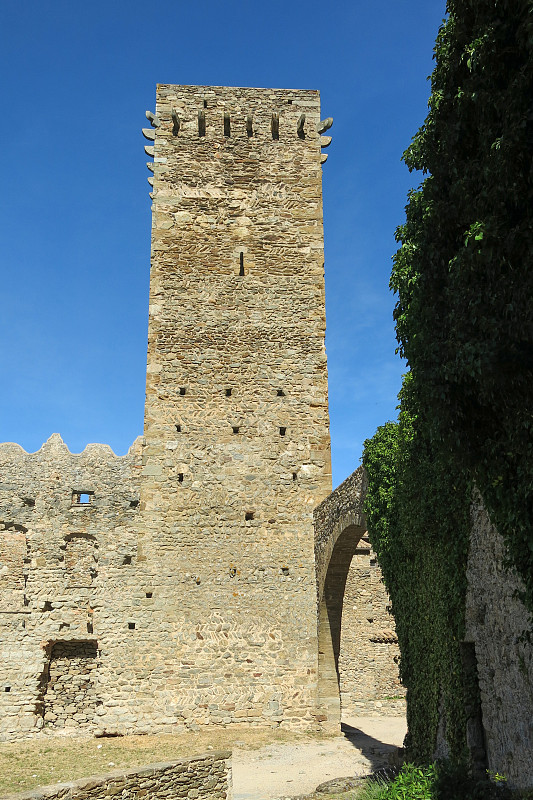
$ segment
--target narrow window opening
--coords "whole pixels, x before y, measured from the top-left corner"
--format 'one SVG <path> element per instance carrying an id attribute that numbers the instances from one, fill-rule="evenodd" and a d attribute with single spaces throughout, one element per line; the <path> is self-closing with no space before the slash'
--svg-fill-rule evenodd
<path id="1" fill-rule="evenodd" d="M 245 513 L 245 521 L 250 521 L 254 519 L 254 512 L 250 512 L 250 511 Z"/>
<path id="2" fill-rule="evenodd" d="M 203 106 L 205 110 L 208 106 L 208 102 L 205 98 L 203 101 Z"/>
<path id="3" fill-rule="evenodd" d="M 248 137 L 252 137 L 253 135 L 253 117 L 251 113 L 250 112 L 247 116 L 246 121 L 246 128 Z"/>
<path id="4" fill-rule="evenodd" d="M 226 388 L 225 392 L 225 396 L 228 397 L 230 397 L 232 394 L 232 388 Z"/>
<path id="5" fill-rule="evenodd" d="M 239 432 L 239 426 L 233 426 L 232 428 L 233 434 L 238 434 Z"/>
<path id="6" fill-rule="evenodd" d="M 178 476 L 178 480 L 181 484 L 183 481 L 184 477 L 184 473 L 179 473 Z"/>
<path id="7" fill-rule="evenodd" d="M 179 392 L 180 396 L 184 396 L 186 393 L 186 387 L 180 387 Z"/>
<path id="8" fill-rule="evenodd" d="M 286 427 L 280 427 L 279 430 L 280 436 L 285 436 L 286 434 Z"/>
<path id="9" fill-rule="evenodd" d="M 123 559 L 123 565 L 131 565 L 132 563 L 132 556 L 128 555 L 125 555 Z"/>
<path id="10" fill-rule="evenodd" d="M 275 140 L 279 140 L 279 112 L 272 112 L 271 124 L 272 138 Z"/>
<path id="11" fill-rule="evenodd" d="M 146 597 L 147 599 L 151 599 L 153 597 L 153 593 L 150 591 L 148 592 L 146 592 Z"/>
<path id="12" fill-rule="evenodd" d="M 93 625 L 92 621 L 88 621 L 87 624 L 87 633 L 93 634 Z"/>
<path id="13" fill-rule="evenodd" d="M 181 426 L 180 424 L 176 424 L 175 427 L 177 432 L 181 432 L 182 430 Z"/>
<path id="14" fill-rule="evenodd" d="M 290 99 L 286 102 L 291 105 L 293 104 L 293 100 L 291 99 Z"/>
<path id="15" fill-rule="evenodd" d="M 285 392 L 281 389 L 278 389 L 277 391 L 277 395 L 278 397 L 282 397 L 285 396 Z"/>
<path id="16" fill-rule="evenodd" d="M 224 136 L 229 138 L 231 134 L 230 129 L 230 115 L 227 111 L 224 114 Z"/>
<path id="17" fill-rule="evenodd" d="M 130 630 L 134 630 L 136 626 L 135 622 L 129 622 L 128 625 L 128 629 Z"/>
<path id="18" fill-rule="evenodd" d="M 289 568 L 287 567 L 283 567 L 281 568 L 281 572 L 284 576 L 288 576 L 289 574 Z"/>
<path id="19" fill-rule="evenodd" d="M 292 480 L 295 481 L 297 480 L 297 474 L 298 473 L 294 472 L 292 474 Z"/>
<path id="20" fill-rule="evenodd" d="M 9 693 L 11 690 L 11 686 L 5 686 L 4 692 Z"/>
<path id="21" fill-rule="evenodd" d="M 171 112 L 171 116 L 173 123 L 173 135 L 176 136 L 179 134 L 180 126 L 180 121 L 178 113 L 176 109 L 172 108 Z"/>
<path id="22" fill-rule="evenodd" d="M 198 133 L 199 137 L 204 137 L 206 133 L 206 119 L 205 110 L 198 110 Z"/>
<path id="23" fill-rule="evenodd" d="M 244 252 L 240 252 L 240 263 L 239 276 L 243 276 L 245 275 L 244 268 Z"/>

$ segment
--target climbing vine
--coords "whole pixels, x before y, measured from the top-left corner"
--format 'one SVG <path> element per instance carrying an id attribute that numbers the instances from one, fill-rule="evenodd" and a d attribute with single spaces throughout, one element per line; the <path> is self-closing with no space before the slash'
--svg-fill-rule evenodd
<path id="1" fill-rule="evenodd" d="M 401 410 L 398 424 L 390 422 L 380 428 L 372 440 L 366 442 L 363 462 L 369 479 L 366 509 L 369 532 L 372 544 L 377 553 L 392 603 L 401 654 L 401 679 L 406 687 L 409 737 L 407 743 L 410 758 L 423 762 L 431 761 L 433 755 L 440 707 L 444 708 L 447 724 L 449 752 L 457 762 L 466 757 L 466 686 L 462 675 L 460 646 L 464 630 L 465 573 L 469 530 L 469 507 L 470 487 L 464 475 L 444 456 L 433 448 L 415 406 L 416 400 L 411 376 L 407 376 L 401 394 Z"/>
<path id="2" fill-rule="evenodd" d="M 394 313 L 400 354 L 407 359 L 410 371 L 400 395 L 400 421 L 383 426 L 365 446 L 364 462 L 370 480 L 367 507 L 370 535 L 380 559 L 393 604 L 402 655 L 402 678 L 407 686 L 410 745 L 415 758 L 430 759 L 435 742 L 439 703 L 444 704 L 450 753 L 459 760 L 465 751 L 464 699 L 469 689 L 462 672 L 459 645 L 463 633 L 469 497 L 474 482 L 507 544 L 510 560 L 524 580 L 524 601 L 533 612 L 533 349 L 533 168 L 531 158 L 533 150 L 533 3 L 529 0 L 447 0 L 448 17 L 438 33 L 428 117 L 403 156 L 408 167 L 427 175 L 420 187 L 409 194 L 405 224 L 399 227 L 390 287 L 399 295 Z"/>

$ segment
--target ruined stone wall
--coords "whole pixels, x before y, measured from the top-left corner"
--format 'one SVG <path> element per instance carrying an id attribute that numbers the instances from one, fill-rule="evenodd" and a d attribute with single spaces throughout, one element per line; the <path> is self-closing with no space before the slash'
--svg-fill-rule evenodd
<path id="1" fill-rule="evenodd" d="M 136 632 L 137 652 L 149 668 L 154 704 L 166 703 L 168 721 L 186 721 L 188 725 L 235 722 L 304 725 L 314 718 L 317 659 L 313 549 L 313 507 L 331 491 L 325 336 L 323 233 L 322 228 L 320 109 L 318 92 L 158 85 L 155 126 L 147 153 L 154 156 L 152 254 L 145 432 L 141 494 L 142 531 L 140 543 L 165 619 L 157 642 L 140 626 Z"/>
<path id="2" fill-rule="evenodd" d="M 105 800 L 120 795 L 123 800 L 145 797 L 155 800 L 165 800 L 169 797 L 185 800 L 195 800 L 199 798 L 210 800 L 230 800 L 232 795 L 231 753 L 227 751 L 213 751 L 213 752 L 171 762 L 154 764 L 126 770 L 116 770 L 104 776 L 94 776 L 67 783 L 63 783 L 7 796 L 5 800 L 97 800 Z"/>
<path id="3" fill-rule="evenodd" d="M 368 714 L 372 715 L 391 714 L 405 714 L 405 690 L 399 679 L 399 661 L 400 653 L 388 596 L 377 559 L 365 534 L 360 540 L 351 562 L 345 589 L 342 614 L 339 670 L 342 714 L 347 715 Z"/>
<path id="4" fill-rule="evenodd" d="M 533 725 L 531 715 L 533 703 L 533 655 L 531 645 L 522 639 L 522 633 L 531 630 L 531 617 L 516 595 L 522 588 L 521 581 L 514 570 L 506 567 L 506 548 L 503 540 L 491 522 L 478 494 L 472 505 L 472 527 L 467 572 L 468 587 L 466 601 L 466 640 L 474 643 L 481 698 L 482 718 L 489 769 L 505 775 L 512 784 L 522 787 L 533 785 Z"/>
<path id="5" fill-rule="evenodd" d="M 104 703 L 111 702 L 116 684 L 128 685 L 129 642 L 128 620 L 146 603 L 143 584 L 137 585 L 137 534 L 139 493 L 140 439 L 125 457 L 116 457 L 107 445 L 90 445 L 79 455 L 71 453 L 56 433 L 38 452 L 29 454 L 15 444 L 0 444 L 0 739 L 11 739 L 40 730 L 69 733 L 97 729 Z"/>

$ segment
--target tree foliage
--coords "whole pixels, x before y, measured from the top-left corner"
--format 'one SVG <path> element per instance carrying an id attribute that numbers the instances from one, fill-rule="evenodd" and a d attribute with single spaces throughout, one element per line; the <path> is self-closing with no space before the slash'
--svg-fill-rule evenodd
<path id="1" fill-rule="evenodd" d="M 533 612 L 533 265 L 533 3 L 529 0 L 447 0 L 448 15 L 437 36 L 428 118 L 403 156 L 409 168 L 426 174 L 421 186 L 409 194 L 405 224 L 399 227 L 390 287 L 399 295 L 394 313 L 400 354 L 408 360 L 410 372 L 400 396 L 400 422 L 385 424 L 365 446 L 364 463 L 370 479 L 367 506 L 370 536 L 378 553 L 393 605 L 402 655 L 402 677 L 408 689 L 408 711 L 412 757 L 429 760 L 435 740 L 439 703 L 444 702 L 448 724 L 447 737 L 453 756 L 459 760 L 465 746 L 464 699 L 468 691 L 457 646 L 463 634 L 469 496 L 475 481 L 493 519 L 506 541 L 511 560 L 525 581 L 524 601 Z"/>
<path id="2" fill-rule="evenodd" d="M 533 4 L 528 0 L 449 0 L 449 18 L 438 33 L 428 117 L 403 157 L 409 167 L 429 174 L 419 189 L 410 194 L 406 222 L 396 233 L 401 246 L 394 259 L 391 286 L 399 295 L 395 313 L 399 348 L 411 367 L 420 405 L 427 415 L 428 431 L 434 445 L 466 460 L 501 533 L 505 536 L 514 562 L 525 581 L 528 606 L 533 610 L 533 413 L 532 396 L 533 362 L 533 122 Z"/>

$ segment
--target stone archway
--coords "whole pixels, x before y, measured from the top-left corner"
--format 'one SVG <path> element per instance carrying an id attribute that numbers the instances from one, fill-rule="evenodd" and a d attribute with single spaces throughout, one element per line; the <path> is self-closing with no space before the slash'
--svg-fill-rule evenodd
<path id="1" fill-rule="evenodd" d="M 324 728 L 334 731 L 340 728 L 341 708 L 350 715 L 368 711 L 379 714 L 385 703 L 388 713 L 403 713 L 403 687 L 399 684 L 397 657 L 399 652 L 386 590 L 381 580 L 381 573 L 367 537 L 363 506 L 366 493 L 366 476 L 361 466 L 314 511 L 318 636 L 318 662 L 317 703 L 318 717 Z M 350 601 L 345 605 L 345 592 Z"/>
<path id="2" fill-rule="evenodd" d="M 341 638 L 341 624 L 345 586 L 352 559 L 360 539 L 365 531 L 364 527 L 349 524 L 338 537 L 333 549 L 326 574 L 322 593 L 319 600 L 318 621 L 318 643 L 319 653 L 318 676 L 318 703 L 319 713 L 328 727 L 336 728 L 340 726 L 341 711 L 339 662 Z"/>
<path id="3" fill-rule="evenodd" d="M 340 727 L 339 656 L 340 652 L 342 610 L 345 585 L 351 562 L 359 541 L 365 532 L 365 522 L 362 506 L 366 489 L 366 477 L 362 467 L 356 471 L 315 509 L 315 557 L 317 589 L 318 635 L 318 661 L 317 706 L 319 718 L 326 728 L 336 729 Z"/>

